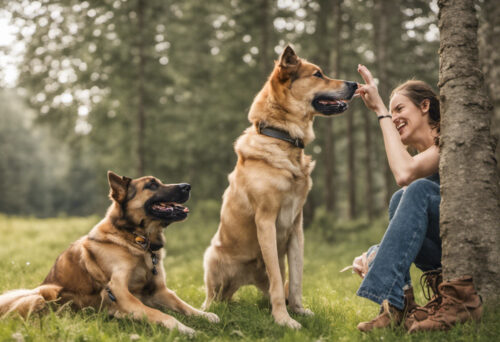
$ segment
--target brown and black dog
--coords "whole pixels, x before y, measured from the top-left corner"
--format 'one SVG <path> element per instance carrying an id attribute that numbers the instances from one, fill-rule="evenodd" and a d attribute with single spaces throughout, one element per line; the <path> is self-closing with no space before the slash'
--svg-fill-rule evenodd
<path id="1" fill-rule="evenodd" d="M 55 301 L 60 304 L 70 302 L 72 307 L 77 310 L 87 307 L 98 309 L 105 309 L 112 315 L 118 317 L 128 316 L 138 319 L 145 317 L 150 321 L 161 324 L 170 329 L 177 328 L 181 333 L 193 334 L 194 330 L 184 325 L 173 317 L 157 309 L 165 308 L 185 314 L 202 316 L 212 322 L 218 322 L 219 318 L 215 314 L 197 310 L 177 297 L 175 293 L 166 287 L 163 260 L 165 255 L 163 229 L 172 222 L 184 220 L 189 212 L 188 208 L 181 204 L 189 199 L 191 186 L 187 183 L 164 185 L 160 180 L 151 176 L 134 179 L 119 176 L 109 170 L 108 179 L 112 203 L 105 217 L 87 235 L 80 238 L 59 256 L 42 285 L 32 290 L 14 290 L 0 296 L 0 316 L 16 311 L 23 316 L 42 309 L 48 301 Z"/>
<path id="2" fill-rule="evenodd" d="M 314 139 L 313 118 L 317 115 L 330 116 L 344 112 L 357 87 L 357 83 L 331 79 L 325 76 L 319 67 L 298 57 L 291 47 L 286 47 L 265 85 L 255 98 L 248 115 L 249 121 L 253 124 L 236 141 L 235 148 L 238 158 L 235 169 L 229 176 L 229 186 L 224 193 L 219 228 L 204 256 L 206 298 L 203 308 L 207 308 L 214 299 L 228 300 L 241 285 L 254 284 L 270 297 L 274 319 L 279 324 L 294 328 L 301 328 L 300 324 L 290 317 L 285 305 L 285 255 L 288 261 L 289 281 L 288 309 L 296 313 L 311 315 L 311 311 L 302 306 L 303 242 L 302 209 L 312 184 L 310 174 L 314 167 L 311 157 L 304 154 L 303 147 Z"/>

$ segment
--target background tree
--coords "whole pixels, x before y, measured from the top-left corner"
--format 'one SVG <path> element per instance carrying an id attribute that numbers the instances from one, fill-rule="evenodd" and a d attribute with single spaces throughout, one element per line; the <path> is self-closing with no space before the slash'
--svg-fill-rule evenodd
<path id="1" fill-rule="evenodd" d="M 491 126 L 492 134 L 498 139 L 500 136 L 500 48 L 500 7 L 496 1 L 490 0 L 484 0 L 480 14 L 481 23 L 479 31 L 479 46 L 480 60 L 482 64 L 482 68 L 487 86 L 488 95 L 493 105 L 493 114 Z M 500 160 L 500 146 L 497 141 L 496 152 L 496 160 Z M 500 164 L 497 162 L 497 167 L 500 173 Z"/>
<path id="2" fill-rule="evenodd" d="M 337 64 L 332 68 L 331 57 L 335 46 L 336 53 L 340 47 L 340 27 L 341 23 L 340 16 L 340 1 L 322 0 L 318 2 L 319 8 L 316 23 L 316 27 L 315 38 L 317 46 L 315 59 L 322 68 L 325 75 L 330 75 L 333 68 L 335 77 L 341 77 L 338 73 Z M 334 162 L 335 158 L 334 143 L 332 135 L 332 124 L 331 120 L 325 120 L 324 124 L 325 138 L 324 148 L 325 188 L 324 190 L 325 194 L 324 200 L 327 211 L 334 212 L 335 204 L 335 190 L 333 185 L 333 181 L 335 172 L 335 166 Z M 336 24 L 333 30 L 329 24 L 331 20 L 332 15 Z M 335 53 L 337 63 L 338 54 Z M 335 12 L 333 12 L 332 7 L 335 7 Z"/>
<path id="3" fill-rule="evenodd" d="M 422 0 L 395 0 L 381 3 L 386 10 L 376 11 L 378 2 L 323 0 L 259 1 L 225 0 L 217 1 L 105 0 L 97 2 L 69 0 L 12 0 L 0 6 L 0 15 L 11 17 L 11 24 L 19 33 L 18 41 L 25 46 L 23 62 L 19 64 L 20 76 L 14 92 L 33 110 L 32 127 L 47 129 L 63 157 L 50 156 L 22 144 L 20 155 L 36 153 L 33 157 L 53 166 L 57 173 L 45 172 L 55 180 L 56 188 L 47 189 L 44 203 L 57 203 L 58 211 L 73 214 L 102 213 L 107 205 L 106 170 L 111 169 L 125 175 L 153 174 L 168 182 L 189 181 L 193 186 L 192 210 L 196 210 L 198 202 L 211 201 L 216 207 L 227 184 L 227 174 L 234 166 L 233 142 L 249 124 L 247 115 L 252 99 L 265 81 L 276 59 L 286 44 L 291 43 L 299 55 L 320 65 L 331 77 L 361 82 L 356 69 L 358 62 L 376 70 L 378 53 L 386 55 L 378 61 L 385 63 L 386 75 L 381 76 L 375 71 L 380 86 L 388 90 L 410 77 L 420 78 L 432 84 L 437 84 L 437 6 Z M 333 222 L 356 217 L 361 226 L 365 225 L 365 218 L 385 211 L 384 199 L 395 189 L 388 189 L 384 171 L 386 165 L 379 126 L 358 99 L 343 116 L 315 119 L 316 140 L 305 149 L 318 161 L 313 175 L 314 185 L 307 202 L 306 224 L 324 222 L 324 230 L 330 230 Z M 47 206 L 16 206 L 15 213 L 51 216 L 58 213 L 51 204 Z M 375 38 L 379 24 L 385 24 L 388 32 L 383 44 L 377 46 Z M 79 196 L 71 191 L 71 184 L 81 184 L 86 196 Z M 26 181 L 32 176 L 23 167 L 17 176 Z M 10 47 L 0 45 L 0 64 L 4 55 Z M 33 182 L 49 184 L 46 179 L 34 177 Z M 23 118 L 14 116 L 10 118 L 20 124 Z M 6 103 L 15 100 L 6 95 Z M 355 172 L 347 172 L 350 164 Z M 1 115 L 9 106 L 4 104 Z"/>
<path id="4" fill-rule="evenodd" d="M 490 123 L 492 112 L 485 90 L 484 79 L 479 67 L 477 33 L 478 23 L 473 0 L 439 0 L 440 56 L 440 76 L 439 81 L 442 117 L 440 151 L 441 149 L 440 168 L 442 200 L 440 210 L 441 235 L 443 242 L 443 268 L 444 278 L 448 280 L 465 275 L 472 275 L 478 289 L 486 300 L 498 297 L 498 287 L 500 283 L 500 251 L 498 247 L 500 240 L 500 196 L 493 142 L 490 135 Z"/>

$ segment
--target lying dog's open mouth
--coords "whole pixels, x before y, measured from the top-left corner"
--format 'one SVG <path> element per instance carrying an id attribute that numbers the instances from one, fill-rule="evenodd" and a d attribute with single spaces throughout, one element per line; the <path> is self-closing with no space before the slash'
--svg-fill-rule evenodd
<path id="1" fill-rule="evenodd" d="M 189 212 L 189 208 L 180 204 L 175 202 L 156 201 L 146 204 L 146 210 L 148 213 L 150 215 L 161 220 L 172 222 L 182 220 L 186 218 Z"/>
<path id="2" fill-rule="evenodd" d="M 339 114 L 342 113 L 348 109 L 348 100 L 344 99 L 339 99 L 328 95 L 322 94 L 317 96 L 312 100 L 312 105 L 317 112 L 327 115 Z"/>

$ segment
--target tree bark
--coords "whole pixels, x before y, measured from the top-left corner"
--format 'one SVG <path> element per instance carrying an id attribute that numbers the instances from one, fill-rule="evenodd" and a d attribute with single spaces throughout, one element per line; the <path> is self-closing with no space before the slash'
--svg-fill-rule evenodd
<path id="1" fill-rule="evenodd" d="M 477 33 L 478 22 L 473 0 L 439 0 L 440 58 L 439 82 L 442 118 L 441 123 L 440 161 L 441 191 L 440 224 L 443 252 L 442 258 L 444 279 L 449 280 L 465 275 L 473 275 L 477 288 L 485 300 L 498 298 L 498 289 L 500 285 L 500 211 L 498 177 L 494 155 L 494 148 L 490 133 L 491 106 L 487 100 L 483 76 L 479 68 Z"/>
<path id="2" fill-rule="evenodd" d="M 144 34 L 144 9 L 145 5 L 144 0 L 138 0 L 137 5 L 138 35 L 138 51 L 139 55 L 138 68 L 138 78 L 137 82 L 138 86 L 138 95 L 137 120 L 137 176 L 143 176 L 145 169 L 145 152 L 144 148 L 145 130 L 146 123 L 145 104 L 145 57 Z"/>
<path id="3" fill-rule="evenodd" d="M 497 0 L 484 0 L 482 7 L 482 17 L 483 21 L 479 30 L 479 48 L 481 64 L 487 87 L 489 97 L 493 105 L 493 116 L 491 126 L 491 132 L 498 139 L 500 136 L 500 7 Z M 496 152 L 496 159 L 500 161 L 500 145 L 497 141 Z M 496 167 L 500 173 L 500 162 Z"/>

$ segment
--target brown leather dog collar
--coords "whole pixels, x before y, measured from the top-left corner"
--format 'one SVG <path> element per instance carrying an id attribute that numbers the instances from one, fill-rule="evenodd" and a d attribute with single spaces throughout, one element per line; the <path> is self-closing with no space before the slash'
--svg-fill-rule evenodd
<path id="1" fill-rule="evenodd" d="M 278 139 L 288 142 L 294 146 L 303 149 L 305 146 L 303 140 L 299 138 L 294 138 L 286 131 L 271 126 L 267 126 L 264 122 L 260 122 L 258 126 L 258 133 L 264 135 Z"/>

